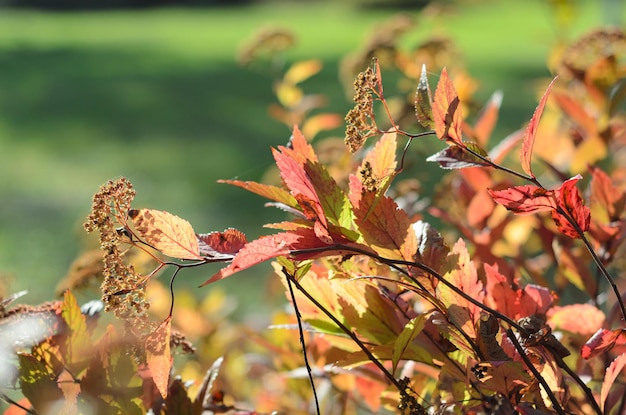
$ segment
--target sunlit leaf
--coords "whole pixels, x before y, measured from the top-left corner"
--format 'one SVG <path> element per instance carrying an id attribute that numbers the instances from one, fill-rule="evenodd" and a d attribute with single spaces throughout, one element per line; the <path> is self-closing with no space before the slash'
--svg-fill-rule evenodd
<path id="1" fill-rule="evenodd" d="M 591 216 L 589 208 L 583 204 L 582 198 L 576 184 L 582 177 L 579 175 L 565 181 L 557 191 L 558 197 L 559 205 L 576 223 L 583 233 L 589 229 Z M 573 238 L 580 238 L 579 231 L 561 214 L 555 210 L 552 215 L 553 219 L 557 225 L 558 229 L 565 234 Z"/>
<path id="2" fill-rule="evenodd" d="M 509 210 L 517 214 L 531 214 L 542 211 L 550 211 L 556 209 L 556 199 L 554 191 L 546 190 L 533 185 L 524 185 L 509 188 L 502 190 L 488 190 L 496 202 L 502 205 Z"/>
<path id="3" fill-rule="evenodd" d="M 589 359 L 595 356 L 603 353 L 611 349 L 616 345 L 621 345 L 626 344 L 626 329 L 620 329 L 611 330 L 603 329 L 599 329 L 585 344 L 582 348 L 581 354 L 584 359 Z"/>
<path id="4" fill-rule="evenodd" d="M 418 123 L 425 129 L 435 129 L 435 124 L 433 116 L 432 99 L 425 65 L 423 64 L 419 81 L 416 92 L 415 107 L 415 112 Z"/>
<path id="5" fill-rule="evenodd" d="M 552 87 L 556 79 L 556 76 L 547 88 L 528 125 L 522 146 L 521 155 L 521 162 L 523 170 L 532 177 L 535 177 L 532 171 L 531 167 L 532 151 L 538 128 L 539 122 Z"/>
<path id="6" fill-rule="evenodd" d="M 322 68 L 322 62 L 317 59 L 310 59 L 312 60 L 307 60 L 295 62 L 286 72 L 283 77 L 284 81 L 293 84 L 297 84 L 306 80 L 312 76 L 318 73 Z"/>
<path id="7" fill-rule="evenodd" d="M 602 385 L 600 395 L 600 407 L 604 413 L 608 413 L 608 410 L 605 409 L 605 405 L 610 391 L 615 381 L 622 371 L 626 364 L 626 353 L 623 353 L 614 359 L 606 370 L 606 373 Z"/>
<path id="8" fill-rule="evenodd" d="M 65 291 L 63 303 L 61 310 L 62 317 L 67 325 L 70 332 L 66 342 L 65 358 L 65 362 L 72 371 L 77 373 L 84 368 L 85 360 L 89 357 L 92 352 L 92 346 L 90 340 L 90 336 L 87 330 L 86 318 L 82 313 L 76 299 L 70 291 Z"/>
<path id="9" fill-rule="evenodd" d="M 297 207 L 297 201 L 288 191 L 282 188 L 270 185 L 258 183 L 250 181 L 228 180 L 220 180 L 217 182 L 237 186 L 261 196 L 293 208 Z"/>
<path id="10" fill-rule="evenodd" d="M 599 330 L 605 324 L 605 317 L 604 313 L 596 307 L 590 304 L 572 304 L 563 306 L 557 306 L 550 310 L 548 317 L 550 326 L 558 330 L 562 330 L 577 334 L 585 337 L 590 336 Z"/>
<path id="11" fill-rule="evenodd" d="M 367 153 L 362 162 L 360 169 L 361 172 L 365 170 L 371 173 L 366 179 L 372 179 L 375 183 L 376 191 L 384 193 L 387 189 L 396 172 L 397 160 L 396 162 L 397 140 L 397 133 L 396 132 L 386 133 L 378 140 L 373 148 Z"/>
<path id="12" fill-rule="evenodd" d="M 168 212 L 151 209 L 141 209 L 139 210 L 131 210 L 128 214 L 132 220 L 136 230 L 141 238 L 156 249 L 168 256 L 181 259 L 202 259 L 199 253 L 198 247 L 198 243 L 195 232 L 189 222 Z"/>
<path id="13" fill-rule="evenodd" d="M 497 122 L 500 108 L 502 103 L 503 93 L 498 90 L 493 93 L 485 106 L 473 127 L 473 132 L 476 139 L 481 146 L 486 146 Z"/>
<path id="14" fill-rule="evenodd" d="M 472 167 L 489 166 L 489 164 L 473 154 L 468 152 L 464 147 L 470 148 L 479 154 L 488 157 L 487 153 L 474 143 L 465 143 L 463 148 L 456 145 L 451 145 L 444 149 L 428 157 L 426 161 L 439 163 L 440 167 L 444 169 L 458 169 Z"/>
<path id="15" fill-rule="evenodd" d="M 395 373 L 399 361 L 402 359 L 405 352 L 409 346 L 421 332 L 424 327 L 426 319 L 424 314 L 421 315 L 410 320 L 405 326 L 402 331 L 398 336 L 394 344 L 392 358 L 392 373 Z"/>
<path id="16" fill-rule="evenodd" d="M 441 76 L 435 92 L 433 106 L 433 118 L 435 125 L 435 131 L 437 135 L 441 140 L 450 141 L 462 147 L 463 146 L 461 130 L 462 124 L 461 104 L 457 93 L 452 82 L 448 76 L 446 68 L 441 71 Z"/>
<path id="17" fill-rule="evenodd" d="M 164 399 L 168 397 L 168 388 L 169 380 L 172 364 L 172 359 L 170 347 L 171 329 L 171 316 L 168 316 L 148 337 L 145 344 L 146 352 L 146 360 L 153 380 L 157 388 Z"/>
<path id="18" fill-rule="evenodd" d="M 343 124 L 343 118 L 337 114 L 331 113 L 322 113 L 313 115 L 307 118 L 302 127 L 302 132 L 305 137 L 313 138 L 321 131 L 331 130 L 337 128 Z"/>
<path id="19" fill-rule="evenodd" d="M 198 240 L 199 252 L 201 256 L 209 258 L 224 259 L 232 259 L 237 252 L 244 247 L 247 242 L 245 235 L 241 231 L 231 228 L 221 232 L 213 232 L 206 234 L 197 234 Z"/>

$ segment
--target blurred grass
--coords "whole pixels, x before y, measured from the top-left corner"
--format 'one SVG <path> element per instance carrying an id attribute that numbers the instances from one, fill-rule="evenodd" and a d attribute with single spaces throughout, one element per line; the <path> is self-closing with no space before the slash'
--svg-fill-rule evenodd
<path id="1" fill-rule="evenodd" d="M 267 116 L 267 105 L 273 101 L 270 78 L 239 67 L 234 60 L 238 46 L 261 26 L 279 25 L 292 29 L 299 40 L 296 48 L 287 55 L 290 60 L 315 57 L 324 60 L 325 70 L 304 87 L 307 91 L 327 94 L 331 109 L 345 114 L 350 107 L 337 80 L 339 58 L 360 46 L 369 30 L 393 12 L 376 10 L 359 10 L 334 4 L 269 4 L 243 8 L 188 10 L 169 9 L 90 13 L 48 13 L 0 10 L 0 177 L 0 272 L 13 277 L 11 291 L 29 289 L 29 303 L 50 299 L 56 284 L 80 248 L 81 222 L 89 211 L 91 196 L 102 182 L 121 175 L 129 177 L 138 191 L 135 206 L 163 209 L 189 219 L 199 233 L 235 226 L 253 237 L 263 232 L 261 224 L 280 218 L 282 214 L 262 208 L 263 200 L 215 181 L 222 178 L 258 179 L 271 162 L 269 147 L 285 143 L 290 131 Z M 503 2 L 482 2 L 461 2 L 452 15 L 432 21 L 418 20 L 418 30 L 406 38 L 409 44 L 436 32 L 451 35 L 463 53 L 468 72 L 482 83 L 478 97 L 485 98 L 497 88 L 505 92 L 499 133 L 511 132 L 531 116 L 535 103 L 534 80 L 549 75 L 545 63 L 547 53 L 557 40 L 554 18 L 547 1 Z M 595 2 L 581 2 L 573 21 L 571 37 L 601 22 L 601 10 Z M 227 288 L 254 287 L 241 301 L 259 300 L 255 277 L 267 267 L 225 283 Z M 186 285 L 197 286 L 217 268 L 182 275 Z"/>

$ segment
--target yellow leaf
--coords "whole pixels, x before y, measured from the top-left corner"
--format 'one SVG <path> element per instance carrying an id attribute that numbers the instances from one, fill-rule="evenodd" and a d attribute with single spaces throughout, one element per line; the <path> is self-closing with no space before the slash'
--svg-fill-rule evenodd
<path id="1" fill-rule="evenodd" d="M 168 212 L 150 209 L 141 209 L 139 210 L 131 210 L 128 215 L 131 218 L 137 232 L 144 241 L 165 255 L 176 258 L 201 260 L 202 258 L 199 253 L 198 243 L 196 235 L 191 225 L 185 220 Z"/>
<path id="2" fill-rule="evenodd" d="M 301 61 L 295 63 L 288 69 L 283 78 L 285 82 L 294 85 L 304 81 L 305 80 L 318 73 L 322 68 L 322 62 L 316 59 Z"/>
<path id="3" fill-rule="evenodd" d="M 604 141 L 599 136 L 595 135 L 586 139 L 578 146 L 574 152 L 570 167 L 570 171 L 574 174 L 586 172 L 588 165 L 594 165 L 596 162 L 605 158 L 607 154 L 607 147 Z"/>
<path id="4" fill-rule="evenodd" d="M 301 102 L 303 95 L 302 90 L 294 84 L 287 82 L 281 82 L 276 85 L 276 94 L 278 99 L 282 105 L 288 108 L 292 108 L 296 106 Z"/>

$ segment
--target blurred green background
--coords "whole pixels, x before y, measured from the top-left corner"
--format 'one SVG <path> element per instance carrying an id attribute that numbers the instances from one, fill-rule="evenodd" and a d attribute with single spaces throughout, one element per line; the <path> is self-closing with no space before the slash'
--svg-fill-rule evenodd
<path id="1" fill-rule="evenodd" d="M 35 303 L 52 298 L 55 286 L 85 242 L 81 224 L 89 211 L 92 194 L 109 178 L 128 176 L 138 192 L 135 206 L 166 210 L 188 219 L 199 233 L 236 226 L 252 238 L 264 232 L 261 224 L 281 219 L 281 212 L 262 208 L 264 201 L 237 188 L 215 183 L 219 179 L 257 180 L 271 165 L 270 147 L 286 143 L 290 130 L 268 116 L 267 106 L 274 101 L 271 77 L 236 64 L 236 51 L 259 27 L 278 26 L 293 30 L 298 44 L 285 55 L 289 61 L 319 57 L 324 63 L 324 71 L 303 85 L 306 92 L 327 94 L 330 110 L 345 114 L 353 104 L 346 98 L 338 78 L 339 60 L 360 46 L 372 28 L 399 10 L 380 7 L 359 7 L 358 2 L 268 2 L 208 8 L 150 8 L 117 10 L 52 12 L 35 9 L 0 8 L 0 274 L 11 283 L 9 292 L 26 289 L 31 293 L 24 301 Z M 496 88 L 504 91 L 502 117 L 498 129 L 498 138 L 519 127 L 531 116 L 536 103 L 534 81 L 549 75 L 545 57 L 561 36 L 570 39 L 601 23 L 623 19 L 623 9 L 617 15 L 600 1 L 574 2 L 565 32 L 554 1 L 527 0 L 523 1 L 468 1 L 446 2 L 450 12 L 432 20 L 421 18 L 419 7 L 405 10 L 417 18 L 417 30 L 407 35 L 407 42 L 417 41 L 435 32 L 451 36 L 461 51 L 469 74 L 481 83 L 477 98 L 484 101 Z M 263 268 L 221 283 L 245 304 L 260 299 L 255 278 L 268 271 Z M 214 267 L 181 274 L 179 282 L 194 288 L 218 269 Z"/>

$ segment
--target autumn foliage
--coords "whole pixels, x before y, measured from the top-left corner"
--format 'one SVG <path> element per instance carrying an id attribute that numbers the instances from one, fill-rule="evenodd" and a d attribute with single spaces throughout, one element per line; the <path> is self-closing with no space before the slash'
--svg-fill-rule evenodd
<path id="1" fill-rule="evenodd" d="M 432 73 L 433 67 L 411 64 L 406 51 L 394 46 L 392 59 L 368 61 L 356 76 L 353 108 L 346 117 L 345 144 L 340 156 L 328 159 L 320 149 L 325 140 L 311 142 L 310 134 L 337 126 L 337 116 L 311 116 L 299 106 L 306 97 L 297 84 L 319 71 L 319 61 L 297 62 L 275 86 L 280 104 L 271 111 L 282 122 L 294 124 L 289 142 L 271 149 L 279 179 L 273 183 L 221 180 L 256 194 L 284 212 L 284 220 L 266 225 L 267 234 L 252 241 L 235 228 L 199 234 L 189 222 L 169 212 L 133 206 L 133 186 L 124 178 L 108 182 L 96 193 L 86 230 L 99 233 L 102 253 L 102 303 L 116 319 L 103 327 L 97 323 L 99 313 L 80 308 L 69 290 L 60 301 L 44 307 L 12 308 L 8 299 L 0 307 L 4 320 L 46 316 L 52 331 L 31 347 L 19 351 L 16 381 L 25 398 L 6 413 L 100 413 L 199 414 L 203 413 L 357 413 L 395 411 L 405 414 L 447 413 L 472 414 L 618 414 L 626 409 L 626 337 L 622 245 L 626 228 L 626 193 L 623 157 L 626 141 L 626 118 L 622 110 L 625 36 L 617 30 L 599 30 L 584 37 L 564 51 L 526 126 L 503 139 L 492 137 L 502 99 L 496 94 L 475 117 L 455 84 L 467 74 L 450 66 Z M 177 319 L 176 292 L 158 320 L 149 312 L 149 291 L 155 275 L 170 269 L 173 278 L 191 267 L 223 262 L 223 267 L 201 285 L 213 284 L 269 260 L 292 305 L 293 313 L 277 314 L 275 329 L 257 334 L 242 326 L 230 331 L 191 307 L 181 308 L 186 317 Z M 430 202 L 420 200 L 404 171 L 419 140 L 438 140 L 442 149 L 426 159 L 445 169 Z M 392 107 L 382 88 L 385 70 L 397 71 L 416 88 Z M 239 344 L 247 339 L 255 343 L 255 353 L 272 356 L 265 365 L 250 363 L 245 375 L 230 368 L 220 373 L 223 362 L 252 355 Z M 182 353 L 195 353 L 188 336 L 224 353 L 195 361 L 203 371 L 174 364 Z"/>

